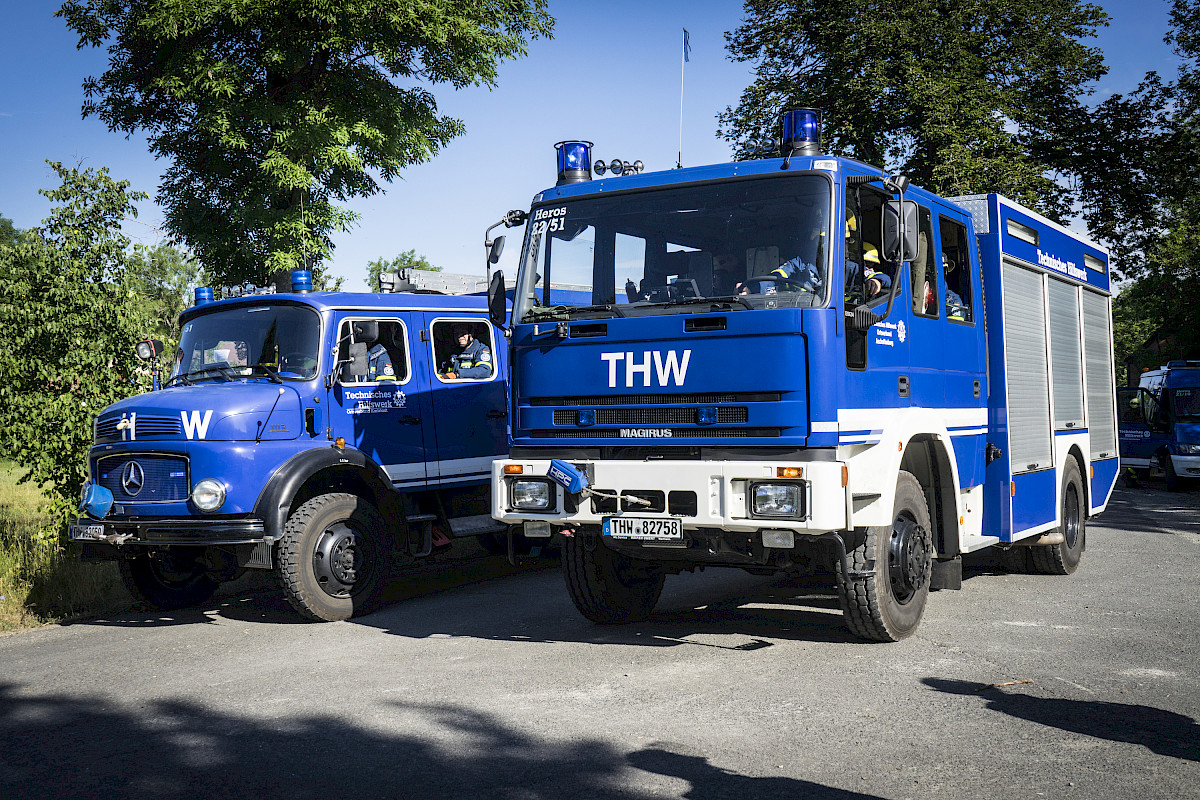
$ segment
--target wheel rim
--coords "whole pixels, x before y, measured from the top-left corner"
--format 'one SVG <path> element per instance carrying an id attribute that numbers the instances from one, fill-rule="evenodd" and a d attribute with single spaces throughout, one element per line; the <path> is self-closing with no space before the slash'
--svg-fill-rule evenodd
<path id="1" fill-rule="evenodd" d="M 909 602 L 926 584 L 929 576 L 930 548 L 927 535 L 923 528 L 911 517 L 905 515 L 894 519 L 888 549 L 888 576 L 893 596 L 899 604 L 903 605 Z"/>
<path id="2" fill-rule="evenodd" d="M 333 597 L 342 598 L 350 596 L 356 586 L 364 583 L 369 567 L 366 555 L 364 537 L 343 520 L 328 527 L 322 533 L 314 550 L 313 569 L 318 584 L 324 592 Z"/>
<path id="3" fill-rule="evenodd" d="M 1069 549 L 1073 549 L 1077 546 L 1080 530 L 1080 500 L 1078 492 L 1074 484 L 1067 486 L 1067 491 L 1064 500 L 1064 523 L 1063 528 L 1065 543 Z"/>

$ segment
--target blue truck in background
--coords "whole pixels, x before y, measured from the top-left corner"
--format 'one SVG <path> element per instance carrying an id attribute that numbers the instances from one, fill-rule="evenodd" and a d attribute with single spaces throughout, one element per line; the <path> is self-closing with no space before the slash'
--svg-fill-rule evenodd
<path id="1" fill-rule="evenodd" d="M 599 624 L 641 620 L 654 609 L 667 574 L 719 565 L 772 575 L 832 571 L 847 625 L 868 640 L 895 641 L 916 631 L 931 588 L 960 588 L 963 555 L 996 545 L 1013 568 L 1060 575 L 1076 571 L 1086 544 L 1086 520 L 1104 510 L 1119 474 L 1108 259 L 1098 245 L 997 194 L 944 199 L 865 163 L 820 153 L 817 112 L 786 112 L 779 156 L 653 173 L 599 163 L 593 179 L 589 142 L 558 143 L 558 184 L 534 197 L 508 316 L 502 274 L 493 274 L 489 308 L 493 324 L 509 325 L 513 450 L 493 466 L 493 517 L 534 537 L 560 537 L 565 582 L 578 611 Z M 582 296 L 554 292 L 552 281 L 591 289 Z"/>
<path id="2" fill-rule="evenodd" d="M 202 603 L 221 584 L 249 569 L 274 570 L 291 605 L 311 620 L 343 620 L 366 608 L 384 585 L 396 557 L 427 558 L 457 537 L 478 536 L 498 547 L 504 527 L 490 518 L 491 461 L 508 452 L 506 348 L 488 319 L 485 297 L 403 292 L 375 293 L 312 292 L 309 272 L 296 271 L 290 291 L 251 290 L 214 302 L 211 289 L 197 289 L 197 303 L 181 315 L 181 339 L 163 388 L 116 403 L 97 415 L 81 514 L 68 531 L 88 559 L 115 559 L 132 595 L 162 610 Z"/>
<path id="3" fill-rule="evenodd" d="M 1152 470 L 1162 474 L 1168 491 L 1178 491 L 1186 480 L 1200 478 L 1200 360 L 1173 360 L 1157 369 L 1147 371 L 1140 375 L 1139 387 L 1121 387 L 1117 394 L 1119 421 L 1121 466 L 1133 470 L 1141 477 L 1148 477 Z"/>

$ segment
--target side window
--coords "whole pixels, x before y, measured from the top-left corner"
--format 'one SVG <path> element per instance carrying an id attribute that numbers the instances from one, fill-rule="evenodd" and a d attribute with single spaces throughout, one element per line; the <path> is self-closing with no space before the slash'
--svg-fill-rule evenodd
<path id="1" fill-rule="evenodd" d="M 895 265 L 881 261 L 881 218 L 885 195 L 863 186 L 855 194 L 847 192 L 845 258 L 845 298 L 847 305 L 852 307 L 861 303 L 871 303 L 885 299 L 895 276 Z"/>
<path id="2" fill-rule="evenodd" d="M 931 211 L 923 206 L 918 206 L 918 238 L 916 258 L 910 263 L 913 309 L 914 313 L 923 316 L 937 318 L 940 314 L 938 273 L 934 260 L 934 242 Z"/>
<path id="3" fill-rule="evenodd" d="M 974 321 L 973 313 L 972 280 L 973 269 L 968 242 L 966 227 L 958 222 L 943 216 L 939 218 L 942 241 L 943 269 L 946 283 L 945 301 L 948 320 L 969 323 Z"/>
<path id="4" fill-rule="evenodd" d="M 432 341 L 439 380 L 444 382 L 470 380 L 478 381 L 491 379 L 497 373 L 493 353 L 492 329 L 486 321 L 469 319 L 440 319 L 433 322 L 431 328 Z"/>
<path id="5" fill-rule="evenodd" d="M 377 340 L 360 342 L 367 346 L 367 369 L 365 374 L 352 376 L 350 370 L 342 369 L 342 383 L 406 383 L 409 377 L 409 360 L 407 350 L 407 340 L 403 323 L 393 319 L 378 319 L 379 334 Z M 350 361 L 350 346 L 353 340 L 351 323 L 358 320 L 347 320 L 342 323 L 339 333 L 339 363 L 346 364 Z"/>

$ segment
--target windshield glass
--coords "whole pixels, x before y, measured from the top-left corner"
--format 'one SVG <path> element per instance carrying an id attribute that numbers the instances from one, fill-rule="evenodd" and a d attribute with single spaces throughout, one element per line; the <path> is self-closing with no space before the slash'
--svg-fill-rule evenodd
<path id="1" fill-rule="evenodd" d="M 1200 387 L 1176 389 L 1173 394 L 1173 409 L 1176 419 L 1185 420 L 1200 420 Z"/>
<path id="2" fill-rule="evenodd" d="M 287 379 L 308 379 L 316 376 L 320 336 L 320 319 L 314 310 L 290 305 L 260 305 L 223 309 L 196 317 L 184 323 L 172 373 L 172 379 L 219 380 L 258 374 Z"/>
<path id="3" fill-rule="evenodd" d="M 714 306 L 748 309 L 813 306 L 821 304 L 826 296 L 831 184 L 818 174 L 800 174 L 793 176 L 693 186 L 545 204 L 531 212 L 515 310 L 519 320 L 625 316 L 711 310 Z"/>

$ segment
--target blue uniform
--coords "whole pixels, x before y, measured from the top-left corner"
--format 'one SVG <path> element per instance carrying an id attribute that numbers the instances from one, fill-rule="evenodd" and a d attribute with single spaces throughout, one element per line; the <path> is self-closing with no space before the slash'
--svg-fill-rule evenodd
<path id="1" fill-rule="evenodd" d="M 459 354 L 452 356 L 450 371 L 454 372 L 459 378 L 481 379 L 491 377 L 493 373 L 492 357 L 489 348 L 476 338 Z"/>
<path id="2" fill-rule="evenodd" d="M 372 382 L 381 381 L 396 381 L 397 379 L 392 361 L 383 345 L 375 344 L 368 352 L 368 373 L 367 380 Z"/>

